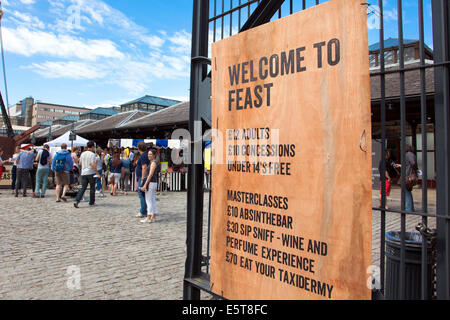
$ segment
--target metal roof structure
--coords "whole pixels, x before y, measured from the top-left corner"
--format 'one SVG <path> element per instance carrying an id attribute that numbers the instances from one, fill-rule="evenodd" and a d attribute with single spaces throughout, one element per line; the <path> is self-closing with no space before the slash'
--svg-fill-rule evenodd
<path id="1" fill-rule="evenodd" d="M 51 133 L 52 137 L 58 137 L 62 135 L 71 130 L 74 128 L 74 130 L 80 129 L 88 125 L 97 122 L 94 120 L 82 120 L 72 124 L 62 125 L 56 125 L 39 130 L 34 134 L 35 138 L 39 141 L 42 139 L 47 140 L 48 137 L 50 133 L 50 127 L 51 129 Z"/>
<path id="2" fill-rule="evenodd" d="M 80 120 L 80 116 L 74 115 L 67 115 L 65 116 L 57 119 L 53 121 L 53 123 L 64 122 L 72 122 L 74 123 L 79 121 Z"/>
<path id="3" fill-rule="evenodd" d="M 181 102 L 181 101 L 169 99 L 158 97 L 146 95 L 146 96 L 140 98 L 123 104 L 121 105 L 124 106 L 136 103 L 144 103 L 168 107 L 172 106 Z"/>
<path id="4" fill-rule="evenodd" d="M 75 130 L 77 134 L 81 135 L 85 134 L 100 133 L 118 129 L 120 128 L 130 121 L 136 120 L 146 116 L 150 113 L 142 111 L 130 111 L 128 112 L 119 113 L 110 117 L 101 120 L 95 121 L 95 122 L 84 127 L 78 130 Z"/>
<path id="5" fill-rule="evenodd" d="M 384 41 L 384 49 L 385 51 L 392 48 L 399 47 L 400 43 L 399 44 L 399 39 L 393 38 L 389 38 Z M 380 42 L 375 43 L 369 46 L 369 52 L 373 52 L 381 50 L 380 49 Z M 403 39 L 403 45 L 406 46 L 415 43 L 419 43 L 419 40 L 413 39 Z M 431 53 L 433 52 L 432 48 L 431 50 L 426 44 L 425 47 Z"/>
<path id="6" fill-rule="evenodd" d="M 40 122 L 39 125 L 42 126 L 51 126 L 53 125 L 53 121 L 49 120 L 45 120 L 47 121 Z"/>
<path id="7" fill-rule="evenodd" d="M 183 102 L 151 114 L 131 122 L 123 126 L 124 129 L 143 128 L 154 127 L 159 127 L 177 124 L 183 123 L 188 124 L 189 118 L 189 102 Z"/>
<path id="8" fill-rule="evenodd" d="M 121 111 L 110 108 L 99 107 L 99 108 L 94 109 L 84 113 L 80 116 L 84 116 L 88 114 L 97 114 L 111 116 L 118 114 Z"/>

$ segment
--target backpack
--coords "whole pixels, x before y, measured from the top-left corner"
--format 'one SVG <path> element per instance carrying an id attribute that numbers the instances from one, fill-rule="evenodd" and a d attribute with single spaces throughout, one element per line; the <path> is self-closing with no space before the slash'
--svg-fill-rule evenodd
<path id="1" fill-rule="evenodd" d="M 55 157 L 55 164 L 54 168 L 55 172 L 63 172 L 65 169 L 66 155 L 61 153 L 57 153 Z"/>
<path id="2" fill-rule="evenodd" d="M 50 154 L 47 150 L 43 150 L 42 154 L 41 152 L 40 163 L 42 166 L 46 166 L 48 163 L 49 156 Z"/>

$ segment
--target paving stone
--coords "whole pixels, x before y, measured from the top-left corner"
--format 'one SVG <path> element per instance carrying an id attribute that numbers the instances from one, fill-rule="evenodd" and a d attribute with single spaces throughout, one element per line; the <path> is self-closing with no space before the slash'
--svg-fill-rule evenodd
<path id="1" fill-rule="evenodd" d="M 109 197 L 105 199 L 97 199 L 97 205 L 90 209 L 86 203 L 82 203 L 79 210 L 75 209 L 71 202 L 56 204 L 54 192 L 50 191 L 46 199 L 14 198 L 10 193 L 1 195 L 2 208 L 0 218 L 0 298 L 8 300 L 14 299 L 65 300 L 78 299 L 163 300 L 182 299 L 184 268 L 186 256 L 186 193 L 168 193 L 160 196 L 158 204 L 161 214 L 157 223 L 144 225 L 135 217 L 139 203 L 137 194 L 131 193 L 127 196 Z M 380 212 L 373 211 L 372 260 L 374 264 L 379 264 L 380 226 Z M 400 214 L 386 213 L 386 230 L 400 230 Z M 400 190 L 393 188 L 389 204 L 391 208 L 400 208 Z M 209 195 L 205 194 L 205 211 L 203 253 L 206 254 L 207 214 Z M 406 231 L 414 231 L 415 226 L 421 221 L 421 217 L 407 217 Z M 435 212 L 435 194 L 431 189 L 428 201 L 430 212 Z M 76 284 L 73 280 L 79 270 L 80 290 L 73 290 L 70 286 Z M 415 190 L 416 208 L 420 208 L 421 191 Z M 379 191 L 373 190 L 373 206 L 377 206 Z M 435 227 L 435 219 L 429 218 L 430 227 Z M 202 293 L 202 298 L 211 299 L 210 295 Z"/>
<path id="2" fill-rule="evenodd" d="M 186 193 L 173 193 L 162 196 L 158 202 L 161 214 L 158 222 L 150 225 L 141 224 L 139 219 L 134 217 L 139 203 L 137 194 L 99 199 L 95 208 L 89 208 L 84 202 L 77 211 L 71 203 L 55 203 L 55 193 L 50 191 L 46 199 L 15 198 L 11 195 L 2 194 L 2 212 L 0 219 L 0 299 L 117 299 L 181 299 L 185 259 Z M 75 270 L 80 272 L 80 290 L 69 290 L 70 278 L 76 276 Z M 177 288 L 167 285 L 175 275 L 178 279 Z M 170 266 L 169 272 L 165 266 Z"/>

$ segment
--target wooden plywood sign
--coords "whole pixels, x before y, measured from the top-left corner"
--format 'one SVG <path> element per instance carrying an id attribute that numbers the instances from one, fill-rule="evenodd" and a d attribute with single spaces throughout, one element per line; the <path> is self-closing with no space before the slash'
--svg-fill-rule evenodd
<path id="1" fill-rule="evenodd" d="M 365 6 L 358 0 L 332 0 L 323 4 L 261 26 L 213 44 L 212 51 L 212 118 L 217 134 L 223 139 L 213 139 L 213 164 L 212 196 L 211 283 L 212 291 L 229 299 L 371 299 L 371 294 L 366 282 L 371 275 L 367 273 L 371 263 L 371 131 L 368 43 Z"/>
<path id="2" fill-rule="evenodd" d="M 11 187 L 12 181 L 12 166 L 10 165 L 6 165 L 4 166 L 5 170 L 3 170 L 2 176 L 0 180 L 0 187 L 9 188 Z"/>

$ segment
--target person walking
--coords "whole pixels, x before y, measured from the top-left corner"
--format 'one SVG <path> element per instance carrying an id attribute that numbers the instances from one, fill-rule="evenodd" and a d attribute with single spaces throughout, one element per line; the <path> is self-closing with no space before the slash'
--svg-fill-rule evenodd
<path id="1" fill-rule="evenodd" d="M 111 156 L 111 150 L 110 148 L 106 148 L 105 151 L 105 155 L 104 159 L 105 167 L 104 173 L 105 181 L 105 190 L 107 190 L 109 184 L 110 176 L 110 161 L 112 157 Z"/>
<path id="2" fill-rule="evenodd" d="M 36 185 L 35 194 L 32 198 L 45 198 L 45 194 L 47 189 L 48 178 L 50 171 L 51 156 L 49 151 L 50 149 L 48 145 L 44 145 L 43 150 L 39 151 L 38 156 L 37 154 L 36 161 L 38 162 L 38 166 L 36 176 Z"/>
<path id="3" fill-rule="evenodd" d="M 73 167 L 73 160 L 70 153 L 67 149 L 67 144 L 61 144 L 61 150 L 57 152 L 52 162 L 52 170 L 55 174 L 56 182 L 56 202 L 60 203 L 62 199 L 65 203 L 67 200 L 65 196 L 68 190 L 70 182 L 70 173 Z"/>
<path id="4" fill-rule="evenodd" d="M 417 184 L 417 175 L 418 169 L 417 162 L 413 147 L 410 145 L 406 145 L 405 164 L 405 175 L 407 180 L 411 175 L 415 175 L 416 181 Z M 415 212 L 414 203 L 412 192 L 414 185 L 410 187 L 406 186 L 405 193 L 405 211 L 410 212 Z M 400 164 L 396 164 L 394 168 L 400 168 L 403 166 Z"/>
<path id="5" fill-rule="evenodd" d="M 390 195 L 392 183 L 392 180 L 398 177 L 398 174 L 396 170 L 396 165 L 391 156 L 391 154 L 390 150 L 386 150 L 385 155 L 385 160 L 380 160 L 379 166 L 380 178 L 380 192 L 379 201 L 380 207 L 381 209 L 382 199 L 382 183 L 381 179 L 382 173 L 382 165 L 384 161 L 385 174 L 384 172 L 385 178 L 385 190 L 386 200 L 385 209 L 389 209 L 388 205 L 387 204 L 387 199 Z"/>
<path id="6" fill-rule="evenodd" d="M 159 167 L 156 159 L 157 155 L 157 151 L 155 149 L 151 149 L 148 153 L 148 158 L 150 162 L 150 165 L 147 170 L 148 172 L 146 181 L 142 187 L 140 191 L 145 192 L 145 197 L 148 210 L 147 213 L 147 218 L 140 221 L 143 223 L 152 223 L 156 221 L 156 217 L 158 213 L 158 209 L 156 199 L 156 193 L 158 184 L 157 183 L 158 179 Z"/>
<path id="7" fill-rule="evenodd" d="M 147 175 L 148 174 L 147 169 L 150 164 L 149 158 L 147 152 L 147 145 L 142 140 L 138 145 L 139 158 L 136 163 L 136 168 L 137 188 L 140 201 L 140 211 L 136 217 L 144 218 L 147 217 L 147 205 L 145 197 L 145 192 L 142 191 L 141 187 L 145 184 Z"/>
<path id="8" fill-rule="evenodd" d="M 16 161 L 21 151 L 20 147 L 18 146 L 15 147 L 15 152 L 13 156 L 10 160 L 12 160 L 12 171 L 11 169 L 12 179 L 11 186 L 12 194 L 16 193 L 15 192 L 16 183 L 17 175 L 17 166 Z"/>
<path id="9" fill-rule="evenodd" d="M 406 177 L 410 176 L 414 173 L 417 177 L 417 172 L 418 170 L 416 157 L 413 151 L 414 151 L 411 145 L 407 145 L 406 148 L 406 157 L 405 155 L 406 163 Z M 405 191 L 406 199 L 405 208 L 407 212 L 415 212 L 414 203 L 412 192 L 413 186 L 409 188 L 407 187 Z"/>
<path id="10" fill-rule="evenodd" d="M 30 148 L 28 148 L 27 151 L 22 151 L 19 155 L 16 161 L 17 165 L 17 175 L 16 182 L 15 197 L 18 197 L 19 191 L 19 187 L 23 188 L 23 197 L 27 197 L 27 189 L 30 184 L 31 187 L 31 178 L 30 173 L 33 169 L 33 165 L 35 157 L 34 151 Z"/>
<path id="11" fill-rule="evenodd" d="M 102 149 L 101 148 L 97 148 L 96 152 L 97 170 L 100 176 L 100 178 L 96 177 L 96 194 L 98 194 L 102 197 L 104 198 L 105 196 L 103 192 L 103 182 L 101 177 L 103 173 L 104 159 L 104 154 Z"/>
<path id="12" fill-rule="evenodd" d="M 36 177 L 38 166 L 38 165 L 35 158 L 33 162 L 33 167 L 31 171 L 30 169 L 30 176 L 32 192 L 32 197 L 35 198 L 36 198 L 35 190 L 36 188 Z M 35 150 L 37 149 L 32 149 L 33 154 L 34 152 L 34 156 L 36 159 L 38 152 Z"/>
<path id="13" fill-rule="evenodd" d="M 80 181 L 80 148 L 76 146 L 75 146 L 71 152 L 71 156 L 73 161 L 73 167 L 69 175 L 70 179 L 70 189 L 74 189 L 75 185 L 79 185 Z"/>
<path id="14" fill-rule="evenodd" d="M 74 205 L 75 208 L 79 208 L 79 204 L 83 197 L 89 183 L 90 191 L 90 196 L 89 205 L 94 207 L 95 203 L 95 194 L 96 188 L 95 177 L 102 179 L 97 169 L 97 161 L 96 156 L 94 152 L 95 148 L 94 142 L 90 141 L 87 145 L 87 149 L 83 152 L 80 158 L 81 170 L 81 183 L 82 187 L 79 192 L 75 200 Z"/>
<path id="15" fill-rule="evenodd" d="M 121 177 L 122 177 L 123 167 L 122 161 L 121 161 L 119 153 L 114 153 L 113 158 L 110 162 L 110 167 L 111 175 L 110 173 L 111 195 L 113 196 L 117 196 L 117 191 Z"/>
<path id="16" fill-rule="evenodd" d="M 0 148 L 0 181 L 1 181 L 4 170 L 4 164 L 8 163 L 6 162 L 8 161 L 3 161 L 2 157 L 3 155 L 3 150 L 4 149 Z"/>
<path id="17" fill-rule="evenodd" d="M 131 191 L 130 187 L 131 167 L 131 161 L 130 161 L 126 152 L 123 152 L 122 155 L 121 162 L 122 160 L 123 170 L 123 174 L 121 180 L 122 190 L 127 196 L 127 192 Z"/>

